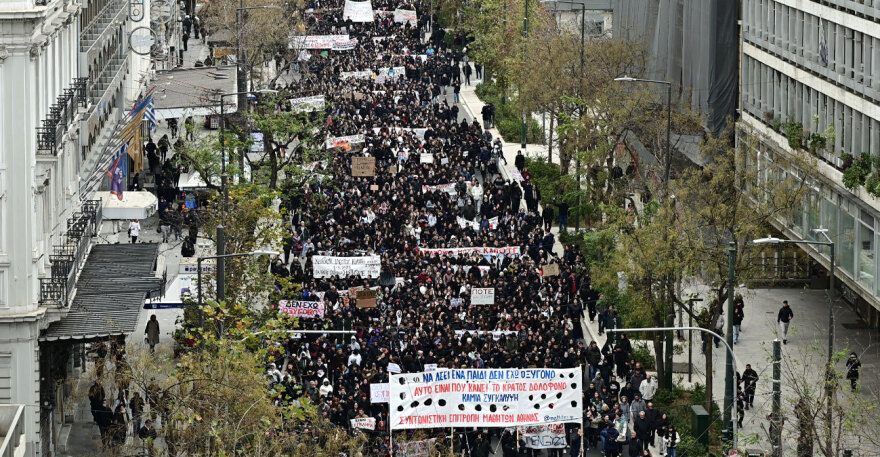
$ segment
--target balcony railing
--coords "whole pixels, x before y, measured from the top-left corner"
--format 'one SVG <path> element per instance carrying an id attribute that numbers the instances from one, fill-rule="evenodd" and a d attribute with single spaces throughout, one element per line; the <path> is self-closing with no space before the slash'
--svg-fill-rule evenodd
<path id="1" fill-rule="evenodd" d="M 50 151 L 52 155 L 57 155 L 58 148 L 65 133 L 75 119 L 79 106 L 87 106 L 87 78 L 75 78 L 72 87 L 65 89 L 50 108 L 48 117 L 42 121 L 42 127 L 37 127 L 37 149 L 41 151 Z"/>
<path id="2" fill-rule="evenodd" d="M 88 200 L 83 203 L 80 211 L 73 214 L 67 221 L 67 229 L 60 237 L 60 243 L 55 245 L 53 252 L 49 257 L 51 264 L 51 276 L 46 278 L 40 278 L 40 303 L 44 306 L 53 306 L 61 308 L 69 306 L 70 294 L 73 290 L 75 281 L 79 270 L 83 264 L 92 238 L 96 236 L 102 219 L 101 200 Z"/>
<path id="3" fill-rule="evenodd" d="M 0 405 L 0 457 L 12 457 L 18 455 L 24 451 L 24 405 Z"/>
<path id="4" fill-rule="evenodd" d="M 104 31 L 125 9 L 126 0 L 113 0 L 104 6 L 104 7 L 80 33 L 80 51 L 85 52 L 94 44 Z"/>

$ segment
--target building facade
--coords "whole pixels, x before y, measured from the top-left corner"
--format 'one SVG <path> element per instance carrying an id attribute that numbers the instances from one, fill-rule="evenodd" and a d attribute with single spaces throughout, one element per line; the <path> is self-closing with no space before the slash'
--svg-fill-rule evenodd
<path id="1" fill-rule="evenodd" d="M 739 134 L 761 139 L 759 145 L 749 148 L 747 166 L 758 167 L 764 179 L 802 172 L 785 167 L 785 156 L 811 154 L 816 158 L 818 172 L 810 182 L 809 196 L 803 204 L 779 220 L 777 228 L 792 239 L 827 240 L 817 229 L 824 229 L 835 245 L 837 274 L 844 296 L 855 305 L 860 315 L 873 326 L 880 324 L 880 279 L 877 274 L 880 242 L 880 199 L 870 195 L 862 185 L 850 190 L 843 185 L 843 172 L 849 161 L 845 154 L 857 157 L 863 153 L 880 154 L 880 0 L 743 0 L 740 102 L 741 116 Z M 807 250 L 813 257 L 827 268 L 829 264 L 829 251 Z"/>
<path id="2" fill-rule="evenodd" d="M 130 19 L 127 0 L 6 0 L 0 3 L 0 404 L 24 404 L 25 456 L 52 455 L 54 450 L 47 437 L 57 435 L 51 430 L 59 422 L 55 416 L 56 394 L 40 382 L 46 375 L 41 368 L 40 333 L 51 323 L 60 319 L 75 290 L 76 271 L 87 253 L 89 233 L 79 223 L 98 209 L 88 195 L 80 195 L 80 182 L 95 171 L 95 167 L 108 152 L 104 149 L 123 113 L 143 87 L 149 67 L 149 57 L 133 57 L 127 42 L 128 33 L 136 26 L 149 24 L 149 8 L 137 22 Z"/>

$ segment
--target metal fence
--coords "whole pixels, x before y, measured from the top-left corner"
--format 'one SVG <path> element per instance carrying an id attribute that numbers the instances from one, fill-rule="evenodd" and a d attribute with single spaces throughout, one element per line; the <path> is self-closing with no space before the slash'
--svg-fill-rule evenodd
<path id="1" fill-rule="evenodd" d="M 86 200 L 79 211 L 73 214 L 67 221 L 67 229 L 60 237 L 60 242 L 53 247 L 53 252 L 49 255 L 51 266 L 51 276 L 46 278 L 40 278 L 40 305 L 45 306 L 53 306 L 61 308 L 69 306 L 70 293 L 74 290 L 77 275 L 84 262 L 92 238 L 96 236 L 102 220 L 101 200 Z"/>

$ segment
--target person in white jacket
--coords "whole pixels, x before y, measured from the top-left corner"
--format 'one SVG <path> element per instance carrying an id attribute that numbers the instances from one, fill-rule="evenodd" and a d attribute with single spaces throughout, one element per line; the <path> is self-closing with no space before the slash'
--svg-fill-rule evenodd
<path id="1" fill-rule="evenodd" d="M 319 393 L 321 397 L 325 397 L 329 395 L 329 394 L 333 392 L 333 387 L 334 386 L 330 385 L 329 380 L 325 378 L 323 381 L 322 385 L 319 389 Z"/>
<path id="2" fill-rule="evenodd" d="M 643 380 L 638 388 L 642 395 L 642 398 L 647 402 L 652 401 L 657 391 L 658 387 L 656 380 L 654 380 L 650 374 L 647 374 L 645 379 Z"/>
<path id="3" fill-rule="evenodd" d="M 474 199 L 476 211 L 478 215 L 480 213 L 482 201 L 484 193 L 483 187 L 482 187 L 477 179 L 474 179 L 470 191 L 471 197 Z"/>

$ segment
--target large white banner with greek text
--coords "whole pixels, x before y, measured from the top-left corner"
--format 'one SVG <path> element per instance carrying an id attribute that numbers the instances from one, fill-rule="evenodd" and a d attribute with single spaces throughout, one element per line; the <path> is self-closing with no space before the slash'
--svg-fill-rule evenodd
<path id="1" fill-rule="evenodd" d="M 313 270 L 313 277 L 320 278 L 336 276 L 340 277 L 357 276 L 375 278 L 379 277 L 381 268 L 381 261 L 379 255 L 370 255 L 372 256 L 356 257 L 312 256 Z"/>
<path id="2" fill-rule="evenodd" d="M 350 43 L 350 38 L 348 34 L 342 35 L 309 35 L 291 36 L 290 48 L 295 49 L 323 49 L 328 50 L 333 48 L 336 43 Z"/>
<path id="3" fill-rule="evenodd" d="M 343 19 L 349 19 L 353 22 L 373 22 L 373 9 L 370 1 L 356 1 L 346 0 L 345 3 L 343 13 Z"/>
<path id="4" fill-rule="evenodd" d="M 289 99 L 292 109 L 298 112 L 309 112 L 324 109 L 325 103 L 325 95 L 319 95 L 315 96 L 312 96 Z"/>
<path id="5" fill-rule="evenodd" d="M 392 430 L 431 428 L 466 427 L 503 427 L 558 423 L 579 423 L 582 419 L 582 374 L 580 367 L 569 369 L 446 369 L 430 372 L 392 375 L 390 381 L 390 420 Z"/>
<path id="6" fill-rule="evenodd" d="M 278 310 L 293 317 L 302 318 L 324 318 L 325 306 L 323 301 L 296 301 L 280 300 L 278 306 Z"/>

